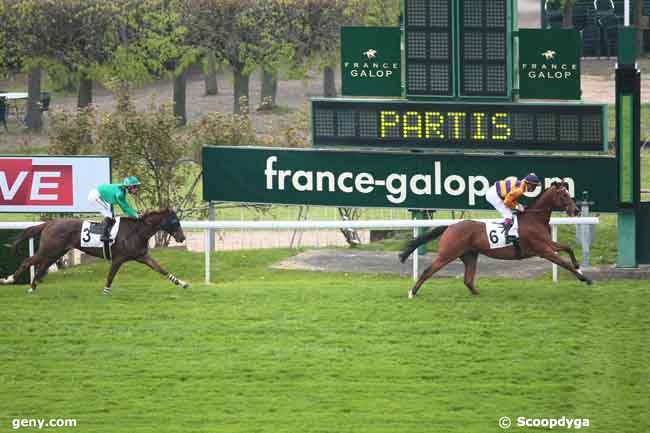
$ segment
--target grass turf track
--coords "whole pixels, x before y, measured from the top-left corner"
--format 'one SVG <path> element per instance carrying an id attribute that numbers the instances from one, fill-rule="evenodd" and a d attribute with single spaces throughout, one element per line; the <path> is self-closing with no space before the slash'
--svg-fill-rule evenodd
<path id="1" fill-rule="evenodd" d="M 441 279 L 427 282 L 414 302 L 405 298 L 411 279 L 395 277 L 268 270 L 266 265 L 293 254 L 285 249 L 217 254 L 214 260 L 215 285 L 202 285 L 202 255 L 175 251 L 158 252 L 154 255 L 176 275 L 194 284 L 185 292 L 138 264 L 127 264 L 117 276 L 112 298 L 100 296 L 107 265 L 100 263 L 49 275 L 36 297 L 24 294 L 25 286 L 0 287 L 0 432 L 11 431 L 12 418 L 76 418 L 78 427 L 49 429 L 60 432 L 273 432 L 409 432 L 498 432 L 500 416 L 590 418 L 589 432 L 644 432 L 650 426 L 650 370 L 648 366 L 650 286 L 647 282 L 598 282 L 591 288 L 565 277 L 558 285 L 544 279 L 517 281 L 478 279 L 481 297 L 471 297 L 459 279 Z M 517 432 L 541 430 L 516 428 Z"/>

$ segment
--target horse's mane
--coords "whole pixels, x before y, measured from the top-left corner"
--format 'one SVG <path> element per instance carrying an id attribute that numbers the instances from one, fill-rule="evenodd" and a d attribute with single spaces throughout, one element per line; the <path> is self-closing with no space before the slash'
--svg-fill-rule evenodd
<path id="1" fill-rule="evenodd" d="M 145 220 L 153 216 L 157 216 L 170 213 L 172 210 L 169 208 L 161 208 L 163 209 L 156 210 L 152 210 L 144 212 L 141 216 L 140 219 Z"/>
<path id="2" fill-rule="evenodd" d="M 543 190 L 541 194 L 534 200 L 529 209 L 537 209 L 541 207 L 548 200 L 547 197 L 558 192 L 556 183 L 553 183 L 551 186 Z M 560 184 L 560 186 L 565 187 L 565 185 Z"/>
<path id="3" fill-rule="evenodd" d="M 147 222 L 151 217 L 160 216 L 168 214 L 173 211 L 171 208 L 164 208 L 156 210 L 150 210 L 143 213 L 139 218 L 127 217 L 122 217 L 123 220 L 140 221 Z"/>

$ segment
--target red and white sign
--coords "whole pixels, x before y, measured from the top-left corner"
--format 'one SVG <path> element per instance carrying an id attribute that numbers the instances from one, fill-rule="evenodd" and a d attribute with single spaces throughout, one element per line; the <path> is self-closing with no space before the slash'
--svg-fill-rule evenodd
<path id="1" fill-rule="evenodd" d="M 89 192 L 100 184 L 110 182 L 110 159 L 106 157 L 40 157 L 0 156 L 0 212 L 73 212 L 77 213 L 96 212 L 97 208 L 93 203 L 89 202 L 87 197 Z"/>

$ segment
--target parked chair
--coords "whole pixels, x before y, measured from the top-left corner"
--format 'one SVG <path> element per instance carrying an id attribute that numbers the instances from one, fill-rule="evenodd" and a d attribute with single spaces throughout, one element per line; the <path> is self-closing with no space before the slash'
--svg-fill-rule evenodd
<path id="1" fill-rule="evenodd" d="M 49 108 L 51 100 L 51 96 L 49 92 L 41 92 L 41 97 L 40 101 L 41 107 L 41 112 L 44 112 L 49 111 Z"/>
<path id="2" fill-rule="evenodd" d="M 7 112 L 7 107 L 6 98 L 4 97 L 0 97 L 0 121 L 4 126 L 5 130 L 8 131 L 7 122 L 6 124 Z"/>

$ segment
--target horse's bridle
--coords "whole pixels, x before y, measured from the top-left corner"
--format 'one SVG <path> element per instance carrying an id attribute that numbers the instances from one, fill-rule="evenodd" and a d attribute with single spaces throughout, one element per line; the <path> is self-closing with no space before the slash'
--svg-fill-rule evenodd
<path id="1" fill-rule="evenodd" d="M 171 235 L 176 232 L 180 225 L 180 222 L 177 216 L 173 215 L 167 217 L 160 226 L 161 229 Z"/>

